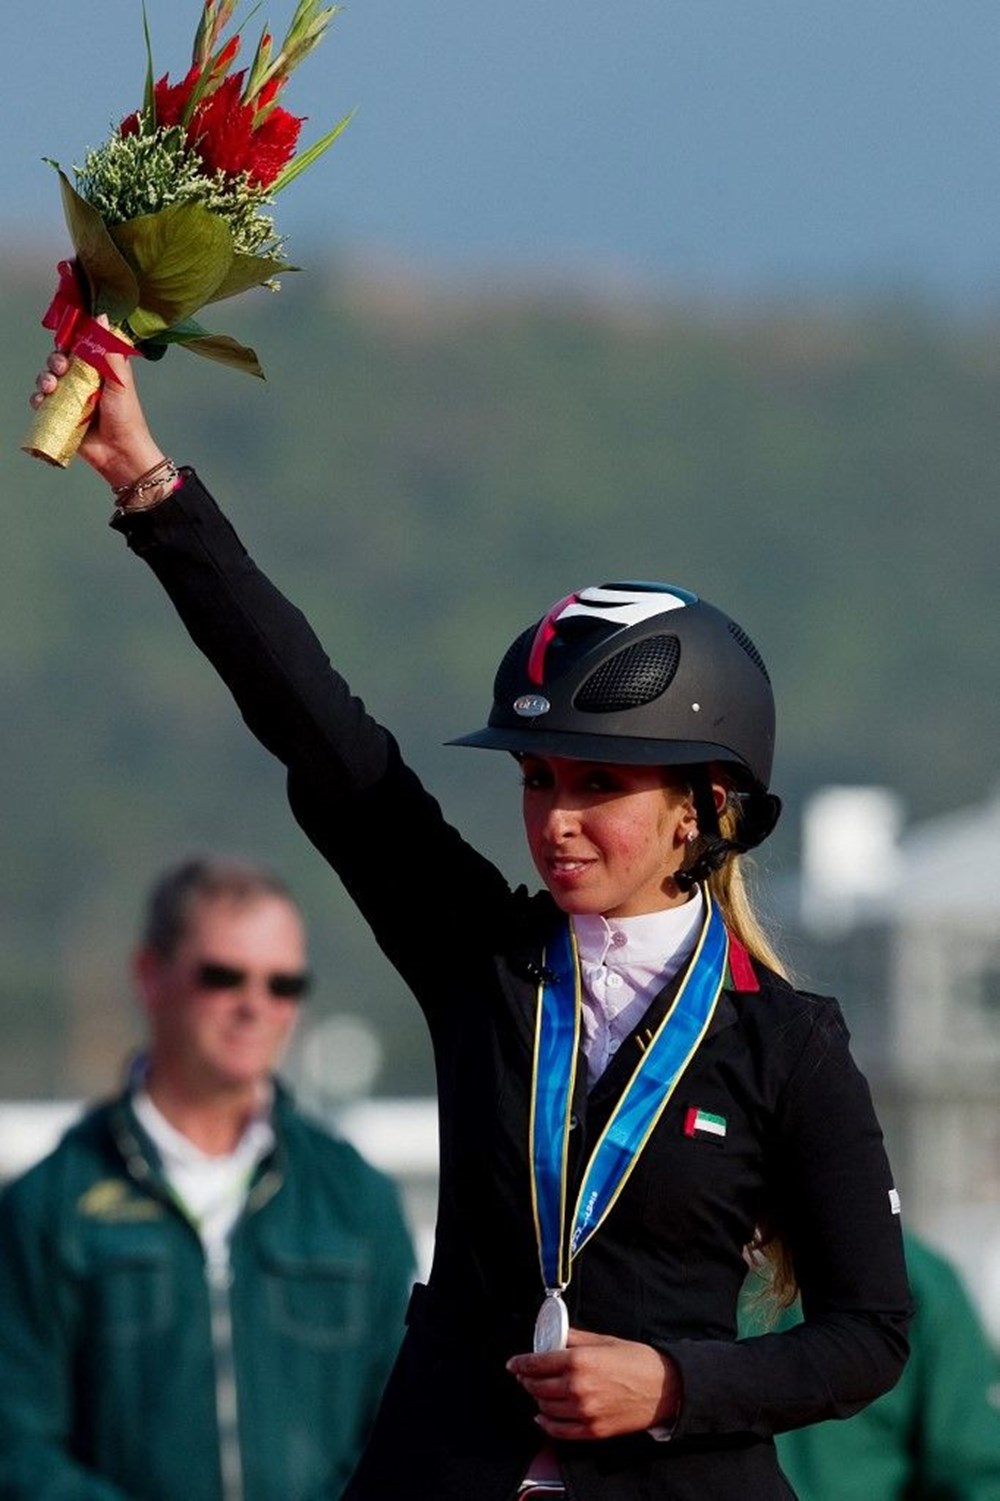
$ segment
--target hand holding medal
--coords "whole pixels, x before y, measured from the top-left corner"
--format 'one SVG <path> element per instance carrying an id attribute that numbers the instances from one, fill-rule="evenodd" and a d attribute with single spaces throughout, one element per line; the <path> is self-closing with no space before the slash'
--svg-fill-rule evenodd
<path id="1" fill-rule="evenodd" d="M 671 1423 L 680 1406 L 680 1381 L 674 1363 L 650 1346 L 605 1335 L 570 1329 L 566 1348 L 513 1357 L 506 1368 L 539 1406 L 538 1425 L 550 1438 L 561 1440 L 600 1439 Z"/>

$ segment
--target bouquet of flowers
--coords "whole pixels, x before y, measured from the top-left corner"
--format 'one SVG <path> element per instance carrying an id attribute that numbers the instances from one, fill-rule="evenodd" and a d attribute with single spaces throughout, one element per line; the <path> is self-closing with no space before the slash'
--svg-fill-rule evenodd
<path id="1" fill-rule="evenodd" d="M 92 416 L 103 379 L 115 379 L 106 359 L 111 351 L 160 359 L 172 344 L 259 376 L 263 373 L 253 350 L 203 327 L 195 318 L 202 308 L 256 286 L 275 287 L 277 274 L 292 269 L 268 210 L 275 196 L 331 146 L 349 121 L 349 114 L 310 148 L 296 152 L 303 122 L 278 102 L 293 70 L 321 39 L 340 6 L 299 0 L 280 47 L 265 27 L 249 67 L 233 71 L 242 44 L 239 32 L 223 38 L 240 0 L 204 0 L 190 69 L 174 84 L 166 73 L 156 82 L 146 23 L 147 74 L 142 108 L 124 118 L 110 139 L 86 154 L 82 167 L 74 168 L 75 186 L 55 162 L 75 258 L 59 263 L 59 286 L 43 321 L 72 360 L 69 372 L 38 410 L 24 451 L 63 467 L 70 462 Z M 97 320 L 104 313 L 111 328 Z"/>

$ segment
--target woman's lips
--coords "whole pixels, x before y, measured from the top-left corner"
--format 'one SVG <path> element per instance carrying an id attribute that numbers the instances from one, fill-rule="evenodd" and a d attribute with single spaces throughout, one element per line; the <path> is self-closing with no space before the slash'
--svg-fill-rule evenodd
<path id="1" fill-rule="evenodd" d="M 546 866 L 552 879 L 559 881 L 570 881 L 580 876 L 592 867 L 594 860 L 587 858 L 561 855 L 547 857 Z"/>

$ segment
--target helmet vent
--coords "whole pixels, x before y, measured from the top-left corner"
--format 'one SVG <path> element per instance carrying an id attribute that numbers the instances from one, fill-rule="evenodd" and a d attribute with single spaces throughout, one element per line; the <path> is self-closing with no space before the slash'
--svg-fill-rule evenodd
<path id="1" fill-rule="evenodd" d="M 658 635 L 639 642 L 620 651 L 598 667 L 584 682 L 574 699 L 575 707 L 584 712 L 609 713 L 632 709 L 648 703 L 663 693 L 674 677 L 680 660 L 680 643 L 675 635 Z"/>
<path id="2" fill-rule="evenodd" d="M 765 663 L 759 652 L 751 639 L 744 630 L 733 621 L 728 621 L 728 629 L 730 633 L 758 668 L 770 684 L 770 679 Z"/>

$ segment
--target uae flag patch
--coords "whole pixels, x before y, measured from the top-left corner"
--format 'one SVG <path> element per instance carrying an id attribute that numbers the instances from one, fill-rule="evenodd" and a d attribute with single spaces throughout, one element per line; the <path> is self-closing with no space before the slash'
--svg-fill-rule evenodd
<path id="1" fill-rule="evenodd" d="M 725 1138 L 727 1131 L 727 1121 L 725 1117 L 697 1107 L 690 1107 L 686 1113 L 684 1124 L 684 1133 L 688 1138 L 704 1137 Z"/>

